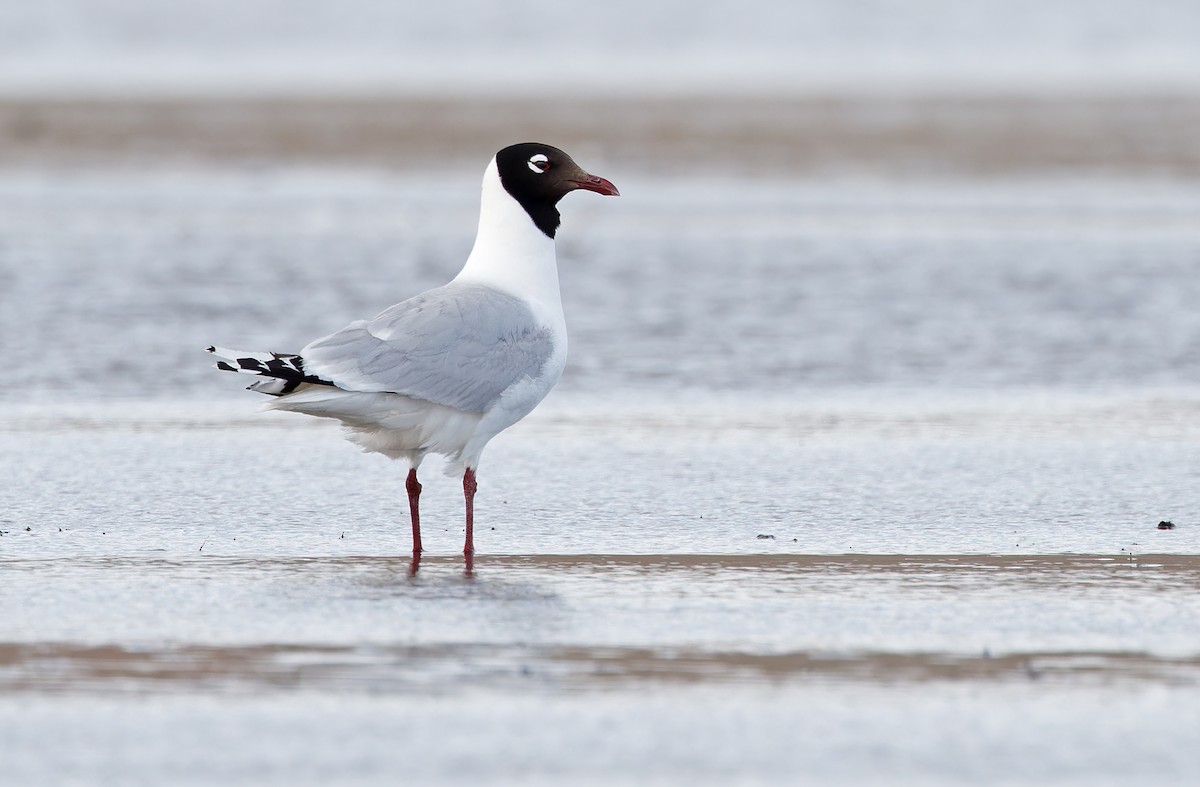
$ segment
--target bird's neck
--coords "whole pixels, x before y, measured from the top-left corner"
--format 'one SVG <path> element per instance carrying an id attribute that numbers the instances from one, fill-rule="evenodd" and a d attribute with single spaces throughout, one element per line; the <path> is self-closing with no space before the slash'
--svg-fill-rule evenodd
<path id="1" fill-rule="evenodd" d="M 562 313 L 554 240 L 538 228 L 524 208 L 503 188 L 493 160 L 484 175 L 479 226 L 475 244 L 462 270 L 454 280 L 485 284 Z"/>

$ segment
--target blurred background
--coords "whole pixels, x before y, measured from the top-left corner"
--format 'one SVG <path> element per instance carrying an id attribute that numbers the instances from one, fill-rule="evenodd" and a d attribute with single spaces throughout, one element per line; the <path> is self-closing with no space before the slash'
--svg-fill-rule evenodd
<path id="1" fill-rule="evenodd" d="M 731 91 L 770 92 L 812 88 L 889 86 L 1012 87 L 1035 85 L 1109 90 L 1196 79 L 1196 8 L 1183 0 L 1032 1 L 874 0 L 785 3 L 766 0 L 703 3 L 665 2 L 648 7 L 626 0 L 584 6 L 520 0 L 501 7 L 475 0 L 454 0 L 436 5 L 355 0 L 263 0 L 168 9 L 147 0 L 59 0 L 4 10 L 4 82 L 19 89 L 263 90 L 373 89 L 425 92 L 484 89 L 546 98 L 582 89 L 594 92 Z"/>
<path id="2" fill-rule="evenodd" d="M 1071 172 L 1129 172 L 1174 177 L 1195 176 L 1200 163 L 1195 92 L 1200 78 L 1200 10 L 1185 0 L 914 1 L 657 3 L 650 6 L 625 0 L 592 4 L 452 2 L 435 4 L 318 0 L 194 4 L 180 9 L 145 0 L 59 0 L 0 8 L 0 143 L 4 163 L 49 162 L 308 161 L 432 166 L 474 160 L 512 136 L 539 131 L 579 150 L 602 150 L 638 170 L 671 173 L 922 175 Z"/>
<path id="3" fill-rule="evenodd" d="M 565 390 L 747 392 L 1033 388 L 1100 390 L 1189 387 L 1200 380 L 1197 210 L 1200 206 L 1200 6 L 1183 0 L 834 2 L 638 3 L 271 1 L 170 6 L 143 0 L 57 1 L 0 7 L 0 319 L 7 365 L 23 381 L 0 398 L 190 397 L 213 388 L 187 347 L 248 342 L 285 350 L 452 276 L 471 245 L 479 170 L 497 148 L 523 138 L 557 144 L 622 187 L 621 201 L 569 200 L 561 246 L 567 307 L 575 339 Z M 176 365 L 170 375 L 136 357 Z"/>

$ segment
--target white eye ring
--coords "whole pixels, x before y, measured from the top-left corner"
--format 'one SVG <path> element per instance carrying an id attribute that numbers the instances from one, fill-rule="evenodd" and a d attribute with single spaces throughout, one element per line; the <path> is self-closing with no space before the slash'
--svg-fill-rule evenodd
<path id="1" fill-rule="evenodd" d="M 550 167 L 549 161 L 547 156 L 539 153 L 534 155 L 528 160 L 527 164 L 531 170 L 538 174 L 542 174 L 547 171 Z"/>

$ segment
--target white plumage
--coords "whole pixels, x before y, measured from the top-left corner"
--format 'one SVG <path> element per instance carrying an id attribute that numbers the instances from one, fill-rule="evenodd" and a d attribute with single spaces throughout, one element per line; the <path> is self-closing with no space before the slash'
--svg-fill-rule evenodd
<path id="1" fill-rule="evenodd" d="M 463 476 L 467 507 L 466 554 L 472 554 L 472 504 L 475 485 L 474 471 L 489 440 L 533 410 L 559 379 L 566 362 L 567 336 L 560 295 L 554 241 L 559 218 L 555 203 L 568 192 L 580 188 L 614 196 L 619 192 L 609 181 L 585 173 L 563 152 L 547 145 L 525 143 L 500 150 L 484 172 L 478 232 L 474 246 L 460 273 L 450 283 L 410 299 L 307 345 L 296 355 L 235 351 L 209 347 L 221 360 L 217 368 L 263 376 L 251 389 L 276 396 L 269 408 L 337 419 L 345 426 L 349 438 L 367 450 L 406 460 L 410 467 L 408 488 L 416 553 L 421 551 L 416 470 L 428 453 L 447 457 L 447 474 Z"/>

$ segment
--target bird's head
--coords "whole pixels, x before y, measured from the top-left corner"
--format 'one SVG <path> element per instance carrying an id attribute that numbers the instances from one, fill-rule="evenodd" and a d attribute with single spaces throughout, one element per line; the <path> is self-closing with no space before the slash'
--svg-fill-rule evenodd
<path id="1" fill-rule="evenodd" d="M 556 206 L 559 200 L 569 192 L 582 189 L 608 196 L 619 196 L 619 190 L 607 179 L 589 174 L 584 170 L 565 152 L 552 146 L 539 143 L 521 143 L 501 149 L 496 155 L 496 169 L 503 187 L 526 211 L 544 233 L 553 239 L 560 218 Z"/>

